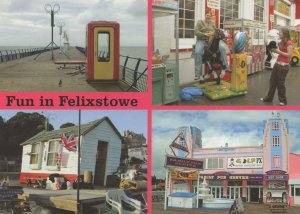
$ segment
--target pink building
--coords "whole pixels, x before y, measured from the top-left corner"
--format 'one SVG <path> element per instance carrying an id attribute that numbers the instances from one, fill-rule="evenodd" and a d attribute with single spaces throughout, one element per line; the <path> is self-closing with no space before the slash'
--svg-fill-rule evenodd
<path id="1" fill-rule="evenodd" d="M 264 135 L 261 142 L 257 142 L 257 146 L 229 147 L 227 143 L 224 147 L 214 148 L 202 148 L 201 131 L 195 127 L 182 127 L 178 129 L 177 136 L 170 146 L 177 156 L 203 160 L 204 165 L 204 169 L 200 174 L 200 183 L 205 179 L 209 186 L 210 191 L 214 198 L 225 198 L 234 199 L 242 196 L 244 201 L 251 202 L 262 202 L 267 203 L 272 199 L 276 198 L 279 200 L 287 201 L 292 205 L 300 205 L 300 155 L 293 154 L 289 153 L 288 132 L 288 121 L 281 118 L 279 114 L 263 122 L 264 122 Z M 193 179 L 186 179 L 182 180 L 173 177 L 170 183 L 171 193 L 178 192 L 192 192 L 197 193 L 197 180 Z"/>
<path id="2" fill-rule="evenodd" d="M 289 153 L 289 179 L 288 183 L 290 188 L 289 191 L 289 199 L 290 205 L 300 205 L 300 165 L 299 167 L 300 159 L 300 155 L 298 154 Z"/>

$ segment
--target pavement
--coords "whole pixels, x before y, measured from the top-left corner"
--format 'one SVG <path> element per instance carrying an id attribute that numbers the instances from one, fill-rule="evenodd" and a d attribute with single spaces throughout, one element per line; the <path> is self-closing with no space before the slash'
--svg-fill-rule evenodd
<path id="1" fill-rule="evenodd" d="M 87 82 L 85 72 L 76 72 L 75 68 L 63 69 L 57 69 L 61 66 L 55 64 L 51 59 L 51 51 L 43 53 L 34 61 L 35 55 L 2 63 L 0 63 L 0 91 L 3 92 L 97 92 L 95 91 L 115 92 L 122 91 L 122 88 L 129 88 L 120 82 L 112 81 L 92 82 Z M 58 50 L 54 50 L 54 61 L 68 60 L 85 61 L 85 55 L 72 46 L 66 53 L 71 58 L 69 59 Z M 62 84 L 60 85 L 60 80 Z"/>
<path id="2" fill-rule="evenodd" d="M 163 206 L 163 202 L 154 202 L 152 208 L 152 213 L 158 214 L 162 213 L 163 214 L 179 214 L 183 213 L 198 214 L 229 214 L 229 210 L 220 210 L 214 211 L 210 210 L 192 209 L 194 210 L 175 208 L 168 208 L 165 212 Z M 264 204 L 256 204 L 246 203 L 245 206 L 245 210 L 244 214 L 270 214 L 272 213 L 269 209 L 268 205 Z M 289 214 L 299 214 L 300 212 L 300 207 L 288 207 L 288 211 L 284 213 Z M 280 213 L 282 212 L 278 212 L 276 213 Z"/>
<path id="3" fill-rule="evenodd" d="M 172 103 L 171 105 L 203 105 L 208 106 L 212 105 L 217 106 L 254 106 L 252 105 L 259 106 L 279 106 L 279 102 L 277 94 L 277 90 L 274 97 L 273 103 L 264 103 L 260 101 L 260 98 L 264 97 L 268 92 L 270 73 L 271 75 L 271 70 L 265 70 L 253 74 L 248 76 L 248 94 L 237 97 L 234 97 L 221 100 L 213 101 L 208 98 L 204 96 L 200 97 L 196 97 L 191 101 L 180 101 L 176 103 Z M 286 93 L 287 97 L 288 105 L 300 105 L 299 93 L 300 81 L 300 67 L 291 67 L 286 79 Z M 182 87 L 190 86 L 193 84 L 189 84 Z"/>

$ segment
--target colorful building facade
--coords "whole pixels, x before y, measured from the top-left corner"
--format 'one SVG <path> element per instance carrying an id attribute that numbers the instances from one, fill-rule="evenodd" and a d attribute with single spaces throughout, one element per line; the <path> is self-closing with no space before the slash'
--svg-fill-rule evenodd
<path id="1" fill-rule="evenodd" d="M 274 199 L 286 201 L 291 205 L 300 205 L 300 166 L 296 164 L 300 162 L 300 155 L 289 153 L 288 128 L 288 120 L 280 118 L 280 115 L 274 115 L 269 119 L 263 122 L 264 124 L 263 137 L 262 141 L 257 143 L 257 146 L 252 146 L 230 147 L 226 143 L 224 147 L 214 148 L 202 148 L 202 144 L 195 146 L 192 139 L 197 139 L 190 133 L 197 133 L 197 136 L 201 136 L 201 131 L 194 127 L 179 128 L 177 134 L 185 130 L 186 135 L 181 137 L 187 141 L 178 141 L 182 148 L 187 148 L 189 150 L 177 149 L 174 155 L 196 159 L 203 160 L 204 164 L 204 170 L 200 172 L 200 183 L 205 179 L 209 186 L 211 195 L 215 198 L 226 198 L 233 199 L 241 197 L 248 202 L 254 202 L 267 203 Z M 178 192 L 197 192 L 197 188 L 198 182 L 194 175 L 189 179 L 181 179 L 177 176 L 173 176 L 172 180 L 170 183 L 171 189 L 171 193 Z M 175 148 L 176 139 L 171 145 Z"/>

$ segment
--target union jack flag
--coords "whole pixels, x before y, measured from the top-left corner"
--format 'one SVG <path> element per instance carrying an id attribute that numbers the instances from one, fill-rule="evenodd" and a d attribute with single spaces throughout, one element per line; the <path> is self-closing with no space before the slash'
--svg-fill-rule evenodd
<path id="1" fill-rule="evenodd" d="M 64 147 L 69 151 L 76 152 L 77 150 L 77 145 L 76 145 L 78 141 L 78 137 L 75 137 L 74 135 L 66 133 L 62 133 L 61 138 L 61 142 Z"/>

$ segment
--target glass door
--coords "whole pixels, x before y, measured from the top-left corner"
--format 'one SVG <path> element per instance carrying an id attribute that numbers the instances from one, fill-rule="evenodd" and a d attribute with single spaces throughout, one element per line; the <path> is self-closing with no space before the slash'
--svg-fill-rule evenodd
<path id="1" fill-rule="evenodd" d="M 234 199 L 238 198 L 242 196 L 242 187 L 229 187 L 227 188 L 229 199 Z"/>

